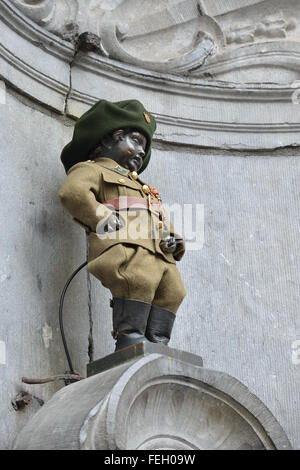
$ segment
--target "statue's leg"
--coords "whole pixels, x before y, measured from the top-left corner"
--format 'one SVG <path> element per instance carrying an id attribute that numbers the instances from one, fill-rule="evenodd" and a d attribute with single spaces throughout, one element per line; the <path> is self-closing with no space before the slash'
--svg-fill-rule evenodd
<path id="1" fill-rule="evenodd" d="M 102 285 L 110 290 L 113 297 L 128 299 L 137 300 L 151 304 L 162 277 L 165 269 L 164 264 L 160 262 L 160 258 L 148 250 L 140 246 L 120 243 L 111 247 L 94 260 L 88 264 L 89 271 L 101 281 Z"/>
<path id="2" fill-rule="evenodd" d="M 142 341 L 148 341 L 145 335 L 149 314 L 152 307 L 152 300 L 162 277 L 164 268 L 155 255 L 142 247 L 123 245 L 122 249 L 126 259 L 119 267 L 118 272 L 127 282 L 118 282 L 110 288 L 113 295 L 113 335 L 116 340 L 116 351 L 123 348 Z"/>
<path id="3" fill-rule="evenodd" d="M 136 343 L 144 341 L 147 341 L 145 334 L 149 313 L 152 306 L 151 304 L 144 302 L 135 300 L 113 297 L 112 308 L 113 306 L 113 336 L 116 340 L 116 350 L 118 350 Z"/>
<path id="4" fill-rule="evenodd" d="M 165 263 L 153 253 L 143 247 L 139 246 L 124 244 L 117 244 L 112 247 L 99 256 L 95 261 L 89 265 L 90 272 L 96 276 L 102 283 L 106 287 L 111 291 L 113 298 L 113 336 L 116 340 L 116 350 L 123 348 L 142 341 L 146 341 L 145 332 L 152 303 L 156 291 L 165 270 Z"/>
<path id="5" fill-rule="evenodd" d="M 150 315 L 149 316 L 148 323 L 146 328 L 145 335 L 150 342 L 156 343 L 160 343 L 166 345 L 168 344 L 170 339 L 173 326 L 175 319 L 175 314 L 168 310 L 160 307 L 152 306 Z"/>
<path id="6" fill-rule="evenodd" d="M 152 303 L 152 307 L 150 311 L 145 335 L 151 342 L 160 343 L 167 345 L 170 339 L 176 313 L 186 294 L 180 274 L 175 265 L 171 264 L 168 264 L 154 297 Z"/>

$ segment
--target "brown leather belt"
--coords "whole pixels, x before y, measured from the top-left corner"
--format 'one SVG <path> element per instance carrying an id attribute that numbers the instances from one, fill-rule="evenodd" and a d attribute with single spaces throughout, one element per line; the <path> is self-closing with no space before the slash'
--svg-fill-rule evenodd
<path id="1" fill-rule="evenodd" d="M 138 197 L 131 197 L 121 196 L 121 197 L 106 201 L 101 204 L 108 206 L 114 206 L 115 210 L 138 209 L 144 209 L 157 212 L 160 214 L 162 213 L 162 209 L 160 203 L 152 200 L 150 197 L 146 198 Z"/>

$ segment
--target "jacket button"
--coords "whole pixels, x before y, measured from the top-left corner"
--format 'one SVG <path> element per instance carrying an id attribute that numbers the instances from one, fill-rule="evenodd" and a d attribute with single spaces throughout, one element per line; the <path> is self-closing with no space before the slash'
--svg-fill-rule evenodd
<path id="1" fill-rule="evenodd" d="M 149 194 L 150 193 L 150 189 L 148 185 L 143 185 L 142 189 L 145 194 Z"/>
<path id="2" fill-rule="evenodd" d="M 119 181 L 120 183 L 124 183 L 125 181 L 125 179 L 124 178 L 120 178 Z"/>
<path id="3" fill-rule="evenodd" d="M 132 171 L 131 174 L 132 177 L 135 181 L 138 177 L 138 173 L 136 171 Z"/>

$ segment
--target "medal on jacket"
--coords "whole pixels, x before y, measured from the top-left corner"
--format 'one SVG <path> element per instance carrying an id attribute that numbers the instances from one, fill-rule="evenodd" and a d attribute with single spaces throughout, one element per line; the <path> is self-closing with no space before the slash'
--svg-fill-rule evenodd
<path id="1" fill-rule="evenodd" d="M 158 192 L 157 188 L 154 187 L 149 185 L 150 193 L 153 197 L 154 197 L 159 201 L 161 201 L 161 196 L 160 198 L 159 191 Z"/>
<path id="2" fill-rule="evenodd" d="M 151 197 L 155 198 L 156 199 L 158 204 L 159 204 L 159 219 L 158 228 L 161 229 L 163 228 L 164 224 L 164 216 L 161 204 L 161 198 L 159 194 L 159 191 L 154 187 L 149 185 L 149 187 L 150 191 L 148 196 L 149 200 L 149 207 L 151 212 Z"/>

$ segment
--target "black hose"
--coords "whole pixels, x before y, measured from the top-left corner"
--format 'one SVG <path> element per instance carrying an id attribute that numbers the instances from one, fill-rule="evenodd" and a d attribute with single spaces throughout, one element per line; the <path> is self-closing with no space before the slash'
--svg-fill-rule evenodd
<path id="1" fill-rule="evenodd" d="M 70 277 L 67 281 L 65 285 L 60 298 L 59 309 L 59 318 L 60 330 L 64 348 L 67 359 L 69 365 L 70 373 L 72 374 L 76 374 L 74 371 L 70 356 L 68 349 L 64 332 L 63 323 L 63 307 L 65 295 L 68 288 L 71 282 L 76 275 L 82 268 L 86 266 L 88 262 L 86 261 L 77 268 Z"/>

